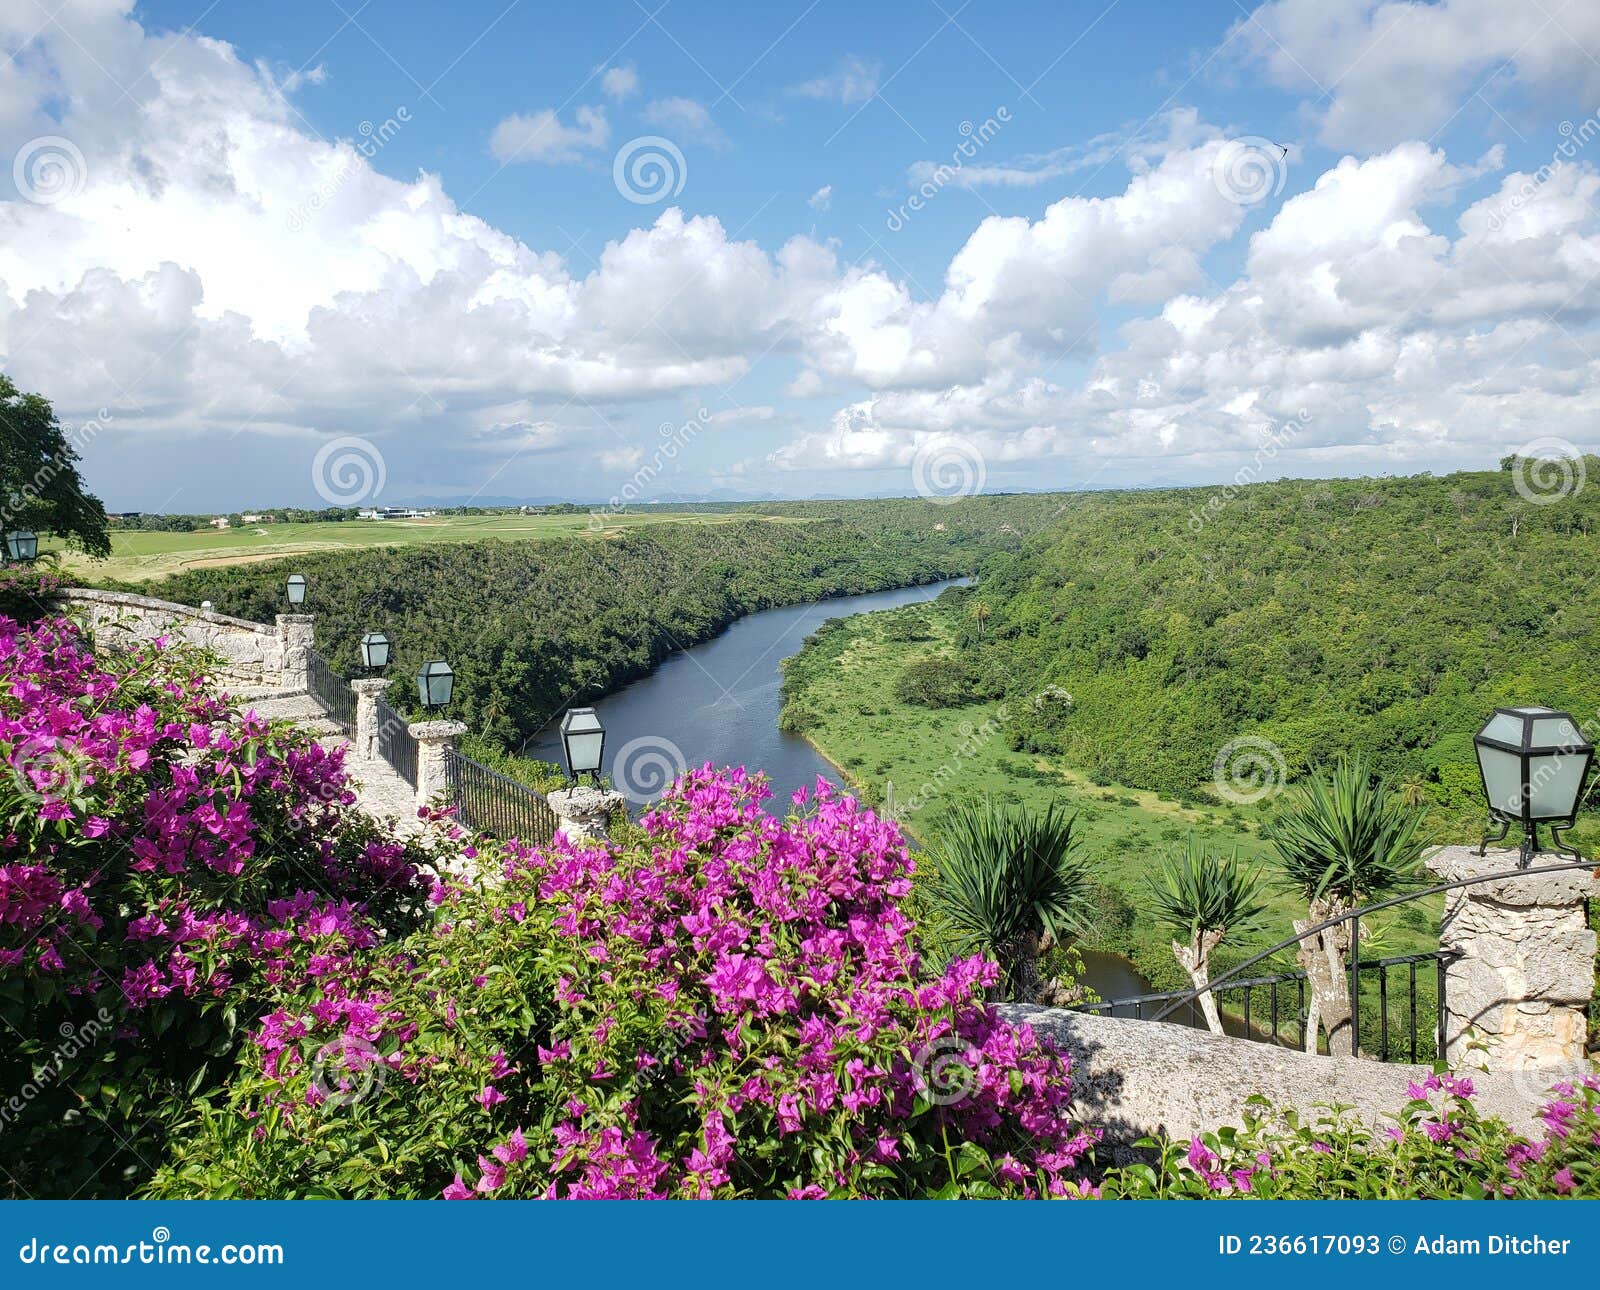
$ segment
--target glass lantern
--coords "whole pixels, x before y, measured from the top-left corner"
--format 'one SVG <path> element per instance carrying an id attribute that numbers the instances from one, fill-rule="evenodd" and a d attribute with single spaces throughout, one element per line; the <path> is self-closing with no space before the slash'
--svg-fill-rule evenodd
<path id="1" fill-rule="evenodd" d="M 594 707 L 569 709 L 561 723 L 560 732 L 570 777 L 576 783 L 583 774 L 591 774 L 598 783 L 603 756 L 605 729 Z"/>
<path id="2" fill-rule="evenodd" d="M 1559 834 L 1561 829 L 1572 827 L 1595 752 L 1570 713 L 1545 707 L 1498 708 L 1473 739 L 1491 820 L 1501 823 L 1500 833 L 1485 838 L 1480 855 L 1490 841 L 1503 840 L 1514 822 L 1524 829 L 1519 864 L 1526 868 L 1539 848 L 1537 827 L 1547 823 L 1558 851 L 1580 858 Z"/>
<path id="3" fill-rule="evenodd" d="M 451 702 L 454 676 L 453 670 L 444 660 L 431 660 L 424 663 L 417 676 L 418 687 L 421 704 L 426 709 L 438 709 L 447 706 Z"/>

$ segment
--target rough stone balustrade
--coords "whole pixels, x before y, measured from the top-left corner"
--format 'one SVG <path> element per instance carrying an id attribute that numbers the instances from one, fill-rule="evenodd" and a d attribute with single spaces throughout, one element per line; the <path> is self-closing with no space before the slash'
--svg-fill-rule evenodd
<path id="1" fill-rule="evenodd" d="M 141 595 L 71 587 L 60 594 L 68 612 L 82 621 L 93 638 L 110 646 L 131 647 L 164 636 L 205 648 L 223 658 L 222 678 L 232 683 L 291 690 L 305 687 L 304 651 L 313 645 L 313 625 L 309 615 L 282 615 L 272 626 Z"/>

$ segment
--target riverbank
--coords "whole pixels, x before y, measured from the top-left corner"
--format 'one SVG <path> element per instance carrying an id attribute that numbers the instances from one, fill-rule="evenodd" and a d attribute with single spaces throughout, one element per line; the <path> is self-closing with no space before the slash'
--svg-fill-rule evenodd
<path id="1" fill-rule="evenodd" d="M 1142 909 L 1145 878 L 1155 860 L 1193 834 L 1213 849 L 1271 869 L 1271 853 L 1260 837 L 1263 807 L 1191 805 L 1116 784 L 1098 783 L 1058 758 L 1014 752 L 1007 741 L 1008 700 L 996 698 L 952 707 L 927 707 L 897 698 L 896 686 L 908 666 L 953 655 L 960 632 L 972 629 L 964 598 L 947 598 L 924 605 L 847 620 L 811 637 L 802 653 L 786 662 L 784 721 L 844 774 L 854 792 L 879 809 L 892 811 L 912 838 L 925 839 L 945 805 L 956 795 L 984 795 L 1037 810 L 1058 802 L 1073 811 L 1103 894 L 1088 948 L 1124 955 L 1156 990 L 1187 988 L 1189 983 L 1173 959 L 1169 937 Z M 1271 883 L 1262 931 L 1225 942 L 1216 959 L 1222 968 L 1287 935 L 1303 908 L 1296 894 Z M 1373 930 L 1384 953 L 1403 953 L 1433 947 L 1437 939 L 1424 911 L 1412 908 Z"/>
<path id="2" fill-rule="evenodd" d="M 994 543 L 971 526 L 932 533 L 911 526 L 903 527 L 872 530 L 836 519 L 806 523 L 748 517 L 717 527 L 664 523 L 619 533 L 605 540 L 499 541 L 387 548 L 192 571 L 147 590 L 187 605 L 211 601 L 220 613 L 266 622 L 284 606 L 284 580 L 292 570 L 310 583 L 303 610 L 315 614 L 318 648 L 333 669 L 348 676 L 359 668 L 358 645 L 364 633 L 382 629 L 393 643 L 392 675 L 411 676 L 427 659 L 447 659 L 457 676 L 451 714 L 487 741 L 515 751 L 565 709 L 638 680 L 686 646 L 706 642 L 757 611 L 969 575 Z M 415 702 L 415 690 L 395 685 L 390 698 L 406 714 Z"/>
<path id="3" fill-rule="evenodd" d="M 668 655 L 645 675 L 593 701 L 607 732 L 603 772 L 637 807 L 654 798 L 684 769 L 703 764 L 743 766 L 769 775 L 779 811 L 795 789 L 812 786 L 819 775 L 838 782 L 848 780 L 841 768 L 818 752 L 810 742 L 781 725 L 781 662 L 829 621 L 882 611 L 936 597 L 961 579 L 944 579 L 859 594 L 819 599 L 744 615 L 717 633 Z M 552 722 L 528 742 L 527 753 L 533 757 L 557 761 L 561 754 L 558 728 Z"/>

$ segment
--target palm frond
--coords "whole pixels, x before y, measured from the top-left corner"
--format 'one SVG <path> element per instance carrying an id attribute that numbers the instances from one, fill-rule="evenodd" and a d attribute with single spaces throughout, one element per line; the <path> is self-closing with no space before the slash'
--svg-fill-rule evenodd
<path id="1" fill-rule="evenodd" d="M 1074 832 L 1077 819 L 1053 804 L 1040 814 L 986 800 L 958 803 L 942 816 L 932 846 L 935 874 L 929 895 L 958 941 L 1000 960 L 1021 936 L 1044 932 L 1060 943 L 1081 927 L 1089 902 L 1089 870 Z"/>
<path id="2" fill-rule="evenodd" d="M 1264 911 L 1261 871 L 1244 867 L 1236 850 L 1227 859 L 1208 851 L 1203 842 L 1191 834 L 1183 849 L 1163 858 L 1147 879 L 1147 904 L 1150 915 L 1187 943 L 1207 932 L 1224 932 L 1245 927 L 1257 921 Z"/>
<path id="3" fill-rule="evenodd" d="M 1402 796 L 1372 774 L 1364 758 L 1342 758 L 1329 770 L 1315 770 L 1306 783 L 1294 790 L 1285 806 L 1263 832 L 1279 858 L 1286 879 L 1310 902 L 1332 897 L 1350 906 L 1395 889 L 1413 880 L 1426 842 L 1422 835 L 1423 812 L 1406 804 Z"/>

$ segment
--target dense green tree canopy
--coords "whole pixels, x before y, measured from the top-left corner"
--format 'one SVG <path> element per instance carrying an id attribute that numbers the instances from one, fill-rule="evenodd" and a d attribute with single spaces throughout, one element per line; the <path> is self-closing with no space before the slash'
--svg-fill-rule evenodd
<path id="1" fill-rule="evenodd" d="M 84 490 L 78 471 L 79 445 L 59 424 L 49 401 L 39 395 L 22 393 L 8 377 L 0 373 L 0 530 L 30 529 L 59 535 L 93 555 L 109 556 L 111 546 L 106 531 L 106 517 L 101 502 Z"/>

